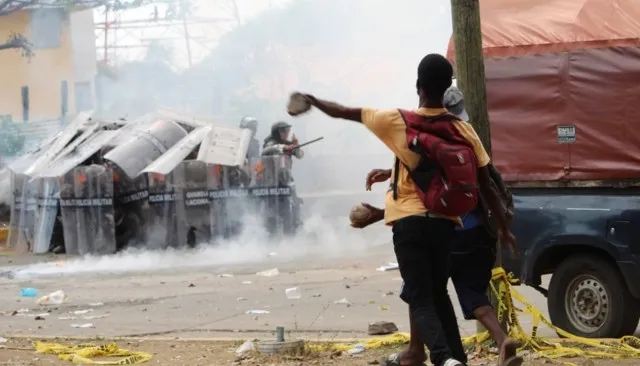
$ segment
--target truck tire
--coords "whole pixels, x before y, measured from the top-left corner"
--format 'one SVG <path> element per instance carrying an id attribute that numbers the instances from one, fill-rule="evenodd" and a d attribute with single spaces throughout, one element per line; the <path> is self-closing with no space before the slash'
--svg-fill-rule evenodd
<path id="1" fill-rule="evenodd" d="M 548 290 L 548 308 L 551 322 L 557 327 L 577 336 L 589 338 L 616 338 L 635 333 L 640 317 L 637 300 L 631 295 L 618 269 L 611 262 L 589 255 L 577 255 L 566 258 L 553 273 Z"/>

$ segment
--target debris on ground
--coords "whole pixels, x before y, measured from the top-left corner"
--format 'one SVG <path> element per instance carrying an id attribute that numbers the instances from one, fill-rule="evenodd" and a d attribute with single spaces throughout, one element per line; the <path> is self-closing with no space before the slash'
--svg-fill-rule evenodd
<path id="1" fill-rule="evenodd" d="M 385 272 L 385 271 L 398 270 L 399 268 L 399 266 L 397 262 L 390 262 L 385 265 L 383 265 L 377 268 L 376 270 L 378 271 Z"/>
<path id="2" fill-rule="evenodd" d="M 260 315 L 269 314 L 270 312 L 266 310 L 249 310 L 245 312 L 245 314 L 250 315 Z"/>
<path id="3" fill-rule="evenodd" d="M 82 310 L 78 310 L 70 312 L 71 313 L 75 315 L 80 315 L 87 314 L 93 312 L 93 309 L 84 309 Z"/>
<path id="4" fill-rule="evenodd" d="M 20 296 L 23 297 L 36 297 L 38 293 L 38 292 L 36 289 L 32 288 L 24 288 L 20 290 Z"/>
<path id="5" fill-rule="evenodd" d="M 41 305 L 59 305 L 63 303 L 66 299 L 67 298 L 65 294 L 62 290 L 59 290 L 44 296 L 37 300 L 37 303 Z"/>
<path id="6" fill-rule="evenodd" d="M 346 298 L 342 298 L 342 299 L 334 301 L 334 304 L 342 305 L 346 305 L 348 307 L 352 306 L 352 303 Z"/>
<path id="7" fill-rule="evenodd" d="M 347 353 L 351 355 L 356 354 L 358 354 L 363 352 L 367 349 L 366 348 L 365 346 L 361 344 L 357 344 L 352 348 L 347 351 Z"/>
<path id="8" fill-rule="evenodd" d="M 337 351 L 329 343 L 306 343 L 304 352 L 299 355 L 280 355 L 268 356 L 255 352 L 247 352 L 240 358 L 236 352 L 242 342 L 203 341 L 197 340 L 160 340 L 146 339 L 142 342 L 129 342 L 110 345 L 113 341 L 101 341 L 92 348 L 83 348 L 85 343 L 96 342 L 96 340 L 59 340 L 61 344 L 59 350 L 71 353 L 76 351 L 89 352 L 102 349 L 113 350 L 113 346 L 118 347 L 133 348 L 137 351 L 117 348 L 117 351 L 129 354 L 146 355 L 153 355 L 153 364 L 169 366 L 180 365 L 197 365 L 290 366 L 310 365 L 321 366 L 354 366 L 377 365 L 378 361 L 391 354 L 399 352 L 407 346 L 403 343 L 381 346 L 372 342 L 360 342 L 365 348 L 365 352 L 358 354 L 349 354 L 348 350 L 356 348 L 354 344 L 339 345 L 341 350 Z M 52 354 L 53 349 L 48 349 L 40 346 L 39 350 L 50 351 L 35 355 L 39 360 L 34 362 L 34 354 L 28 350 L 34 350 L 34 344 L 29 339 L 13 339 L 9 336 L 7 344 L 0 341 L 0 364 L 32 365 L 71 365 L 70 362 L 61 362 L 46 354 Z M 561 358 L 560 363 L 569 362 L 576 365 L 603 366 L 637 366 L 638 359 L 594 359 L 593 364 L 584 358 Z M 495 355 L 482 359 L 486 352 L 473 352 L 469 352 L 470 360 L 469 365 L 495 365 Z M 534 353 L 522 351 L 526 366 L 548 366 L 554 364 L 546 359 L 541 359 Z M 123 362 L 122 358 L 109 354 L 101 360 L 109 364 L 137 364 Z M 377 340 L 388 338 L 383 336 Z"/>
<path id="9" fill-rule="evenodd" d="M 274 277 L 280 274 L 278 268 L 272 268 L 274 269 L 264 270 L 266 271 L 257 272 L 256 275 L 264 277 Z"/>
<path id="10" fill-rule="evenodd" d="M 285 294 L 288 300 L 298 300 L 302 298 L 302 294 L 299 288 L 298 287 L 294 287 L 292 288 L 288 288 L 285 290 Z"/>
<path id="11" fill-rule="evenodd" d="M 398 331 L 398 327 L 392 322 L 382 321 L 371 323 L 368 326 L 368 330 L 367 334 L 372 335 L 385 335 L 392 334 Z"/>
<path id="12" fill-rule="evenodd" d="M 236 355 L 241 356 L 248 353 L 253 352 L 256 350 L 255 346 L 253 342 L 254 341 L 246 340 L 241 346 L 236 349 Z"/>

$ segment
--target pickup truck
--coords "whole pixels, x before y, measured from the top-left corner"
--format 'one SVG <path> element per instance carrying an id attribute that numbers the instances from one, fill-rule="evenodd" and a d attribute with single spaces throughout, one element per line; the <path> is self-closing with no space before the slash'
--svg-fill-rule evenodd
<path id="1" fill-rule="evenodd" d="M 516 211 L 512 229 L 517 238 L 521 254 L 519 259 L 511 259 L 507 254 L 503 255 L 503 265 L 506 270 L 520 275 L 521 283 L 534 287 L 547 297 L 548 310 L 552 323 L 562 329 L 579 336 L 591 338 L 615 338 L 635 333 L 640 317 L 640 243 L 636 240 L 640 235 L 640 189 L 630 188 L 551 188 L 523 189 L 513 188 L 514 200 Z M 552 274 L 548 288 L 543 288 L 542 276 Z"/>
<path id="2" fill-rule="evenodd" d="M 637 124 L 640 113 L 640 23 L 627 21 L 636 18 L 640 11 L 640 0 L 603 1 L 574 1 L 570 7 L 567 0 L 508 1 L 500 0 L 482 0 L 480 6 L 486 92 L 491 131 L 480 129 L 480 135 L 491 139 L 492 161 L 514 193 L 515 215 L 512 229 L 517 237 L 521 251 L 521 260 L 502 262 L 506 269 L 520 275 L 523 283 L 537 288 L 547 296 L 549 314 L 553 324 L 576 335 L 588 337 L 617 337 L 635 332 L 640 314 L 640 135 Z M 446 56 L 455 64 L 456 51 L 451 39 Z M 460 69 L 460 77 L 471 75 L 480 78 L 475 69 Z M 544 289 L 542 276 L 552 274 L 548 287 Z"/>

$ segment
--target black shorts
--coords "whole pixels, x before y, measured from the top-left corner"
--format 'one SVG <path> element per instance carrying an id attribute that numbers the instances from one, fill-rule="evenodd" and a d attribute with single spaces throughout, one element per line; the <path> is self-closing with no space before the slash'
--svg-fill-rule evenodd
<path id="1" fill-rule="evenodd" d="M 465 319 L 474 319 L 473 311 L 482 306 L 491 306 L 487 292 L 492 275 L 492 271 L 496 258 L 495 239 L 490 236 L 484 227 L 480 226 L 475 228 L 454 233 L 451 248 L 451 278 L 457 294 Z"/>

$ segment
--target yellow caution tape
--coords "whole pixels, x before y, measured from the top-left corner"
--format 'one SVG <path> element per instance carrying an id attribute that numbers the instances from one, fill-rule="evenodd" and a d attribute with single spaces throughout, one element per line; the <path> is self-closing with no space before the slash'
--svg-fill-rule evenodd
<path id="1" fill-rule="evenodd" d="M 527 349 L 546 359 L 551 360 L 570 366 L 578 366 L 577 364 L 560 360 L 558 359 L 576 357 L 609 359 L 640 358 L 640 338 L 629 336 L 614 340 L 602 340 L 579 337 L 571 334 L 555 326 L 519 292 L 511 285 L 517 282 L 511 274 L 507 275 L 503 268 L 494 268 L 490 287 L 498 300 L 497 311 L 500 322 L 506 315 L 509 328 L 509 336 L 520 343 L 520 351 Z M 389 336 L 374 338 L 358 343 L 364 345 L 368 349 L 374 349 L 383 347 L 408 343 L 410 338 L 407 333 L 398 333 Z M 307 346 L 310 350 L 323 351 L 347 351 L 357 344 L 312 344 Z M 481 344 L 490 339 L 490 334 L 486 331 L 462 339 L 464 346 L 469 347 Z M 542 323 L 566 339 L 554 342 L 538 335 L 538 328 Z M 518 315 L 526 315 L 532 317 L 532 330 L 528 334 L 523 328 L 519 320 Z M 514 300 L 522 305 L 522 310 L 514 305 Z"/>
<path id="2" fill-rule="evenodd" d="M 494 268 L 492 276 L 491 288 L 498 301 L 498 317 L 501 321 L 505 315 L 509 326 L 509 336 L 521 343 L 521 349 L 528 349 L 547 359 L 554 360 L 565 357 L 602 358 L 611 359 L 634 358 L 640 358 L 640 338 L 629 336 L 614 340 L 602 340 L 579 337 L 569 333 L 555 326 L 534 306 L 519 292 L 511 285 L 514 281 L 512 275 L 507 275 L 503 268 Z M 538 335 L 538 328 L 542 323 L 566 339 L 559 341 L 553 342 Z M 490 338 L 487 331 L 470 337 L 463 338 L 463 344 L 470 346 L 486 340 Z M 532 317 L 532 330 L 528 334 L 522 327 L 518 318 L 518 314 L 524 314 Z M 523 309 L 515 308 L 514 300 L 523 305 Z M 559 361 L 566 365 L 577 366 L 575 363 Z M 498 282 L 498 288 L 493 284 Z"/>
<path id="3" fill-rule="evenodd" d="M 67 361 L 77 364 L 110 365 L 131 365 L 144 363 L 152 359 L 151 354 L 144 352 L 135 352 L 124 349 L 115 344 L 102 345 L 86 344 L 82 344 L 75 346 L 68 346 L 56 343 L 34 342 L 36 352 L 46 354 L 57 355 L 60 360 Z M 99 361 L 93 359 L 97 357 L 118 357 L 121 358 L 117 360 Z"/>
<path id="4" fill-rule="evenodd" d="M 409 343 L 410 337 L 409 333 L 395 333 L 391 335 L 383 337 L 372 338 L 358 344 L 364 345 L 366 349 L 375 349 Z M 307 349 L 320 352 L 331 351 L 338 351 L 345 352 L 354 347 L 357 344 L 333 343 L 314 343 L 306 345 Z"/>

